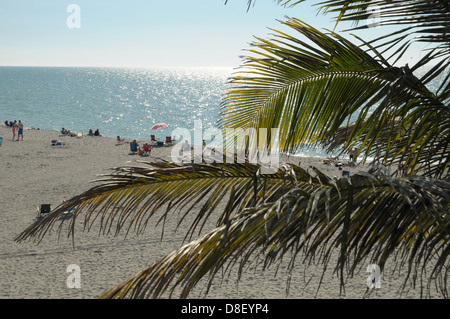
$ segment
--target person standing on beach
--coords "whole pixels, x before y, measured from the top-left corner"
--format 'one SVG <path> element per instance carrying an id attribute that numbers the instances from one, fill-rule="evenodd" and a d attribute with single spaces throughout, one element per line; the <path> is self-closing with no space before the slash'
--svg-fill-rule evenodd
<path id="1" fill-rule="evenodd" d="M 19 120 L 18 129 L 18 136 L 17 140 L 18 142 L 20 137 L 21 138 L 23 142 L 23 130 L 24 126 L 22 122 L 20 121 L 22 120 Z"/>
<path id="2" fill-rule="evenodd" d="M 358 149 L 356 148 L 352 148 L 354 149 L 349 151 L 350 155 L 350 161 L 355 162 L 356 162 L 356 160 L 358 153 Z"/>
<path id="3" fill-rule="evenodd" d="M 12 125 L 13 141 L 15 140 L 15 134 L 17 127 L 17 123 L 15 119 L 14 122 Z"/>

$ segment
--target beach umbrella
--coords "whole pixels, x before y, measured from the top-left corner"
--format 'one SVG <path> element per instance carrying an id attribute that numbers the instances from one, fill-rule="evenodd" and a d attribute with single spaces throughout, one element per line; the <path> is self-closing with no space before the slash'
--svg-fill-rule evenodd
<path id="1" fill-rule="evenodd" d="M 158 124 L 154 124 L 151 128 L 151 130 L 167 129 L 168 127 L 168 125 L 164 123 L 156 123 Z M 161 140 L 161 135 L 160 138 Z"/>
<path id="2" fill-rule="evenodd" d="M 150 128 L 153 130 L 163 129 L 167 129 L 168 127 L 168 125 L 164 123 L 158 123 L 154 125 Z"/>

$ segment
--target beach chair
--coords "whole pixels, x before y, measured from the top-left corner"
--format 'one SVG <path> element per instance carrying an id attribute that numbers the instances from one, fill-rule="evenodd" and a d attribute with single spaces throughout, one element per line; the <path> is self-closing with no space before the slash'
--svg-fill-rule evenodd
<path id="1" fill-rule="evenodd" d="M 138 152 L 137 145 L 133 143 L 130 143 L 130 150 L 132 153 L 136 153 Z"/>
<path id="2" fill-rule="evenodd" d="M 144 155 L 150 155 L 151 150 L 151 146 L 149 144 L 145 143 L 143 146 L 143 149 Z"/>
<path id="3" fill-rule="evenodd" d="M 154 142 L 152 141 L 156 142 L 157 141 L 155 135 L 151 135 L 151 141 Z"/>
<path id="4" fill-rule="evenodd" d="M 38 216 L 37 214 L 38 219 L 42 218 L 45 216 L 42 216 L 51 212 L 51 205 L 49 204 L 41 204 L 41 206 L 37 208 L 38 212 Z"/>

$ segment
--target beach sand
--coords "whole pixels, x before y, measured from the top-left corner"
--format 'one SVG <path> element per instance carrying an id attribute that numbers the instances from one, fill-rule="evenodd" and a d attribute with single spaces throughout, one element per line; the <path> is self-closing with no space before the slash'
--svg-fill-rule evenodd
<path id="1" fill-rule="evenodd" d="M 66 137 L 55 131 L 25 129 L 23 141 L 13 141 L 10 128 L 0 126 L 0 135 L 4 141 L 0 149 L 0 164 L 2 175 L 0 181 L 0 299 L 38 298 L 49 299 L 97 298 L 104 292 L 180 246 L 184 235 L 183 230 L 175 233 L 173 227 L 175 220 L 167 222 L 164 239 L 160 240 L 161 226 L 148 225 L 146 233 L 138 237 L 131 233 L 125 240 L 122 233 L 116 237 L 112 235 L 99 236 L 95 228 L 89 232 L 75 231 L 75 248 L 64 230 L 59 241 L 56 230 L 46 236 L 38 246 L 30 242 L 18 243 L 14 242 L 15 237 L 33 223 L 37 213 L 37 206 L 47 203 L 55 207 L 66 200 L 87 190 L 92 186 L 90 182 L 96 179 L 98 174 L 105 174 L 109 168 L 126 165 L 131 161 L 169 159 L 171 147 L 153 148 L 150 158 L 130 154 L 129 144 L 117 144 L 115 138 L 105 137 Z M 297 266 L 290 277 L 290 293 L 286 296 L 287 263 L 281 265 L 275 278 L 275 267 L 262 271 L 251 266 L 236 285 L 236 271 L 232 270 L 229 276 L 222 279 L 219 275 L 213 283 L 206 298 L 268 298 L 272 299 L 297 298 L 316 298 L 317 287 L 322 271 L 321 267 L 304 267 L 299 256 Z M 366 280 L 368 276 L 364 266 L 360 273 L 347 282 L 345 295 L 340 295 L 339 279 L 330 270 L 325 273 L 317 298 L 362 298 L 366 290 Z M 402 294 L 397 293 L 405 276 L 401 273 L 389 271 L 395 269 L 395 263 L 388 264 L 382 278 L 382 287 L 368 297 L 373 298 L 420 298 L 420 289 L 410 289 Z M 303 167 L 314 165 L 330 176 L 339 176 L 343 173 L 331 165 L 323 165 L 321 159 L 292 157 L 288 160 Z M 66 269 L 71 265 L 79 265 L 81 272 L 81 288 L 68 288 L 67 281 L 70 274 Z M 204 298 L 205 283 L 201 282 L 191 294 L 190 298 Z M 367 170 L 367 165 L 347 168 L 353 174 L 360 170 Z M 65 146 L 51 146 L 51 140 L 61 140 Z M 214 220 L 210 220 L 205 230 L 214 228 Z M 439 298 L 438 294 L 431 291 L 431 297 Z M 306 283 L 311 277 L 311 282 L 305 287 Z"/>

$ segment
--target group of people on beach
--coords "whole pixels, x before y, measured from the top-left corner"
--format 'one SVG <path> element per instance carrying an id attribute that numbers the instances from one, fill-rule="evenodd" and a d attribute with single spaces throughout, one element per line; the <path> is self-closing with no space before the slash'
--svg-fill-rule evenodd
<path id="1" fill-rule="evenodd" d="M 11 139 L 16 140 L 16 131 L 17 133 L 17 141 L 22 140 L 23 142 L 23 132 L 24 126 L 22 121 L 20 120 L 17 122 L 15 119 L 14 122 L 10 121 L 5 121 L 5 125 L 12 128 L 13 138 Z"/>
<path id="2" fill-rule="evenodd" d="M 96 129 L 96 130 L 94 133 L 92 129 L 90 129 L 88 134 L 86 135 L 91 136 L 101 136 L 100 132 L 99 134 L 99 129 Z"/>
<path id="3" fill-rule="evenodd" d="M 355 166 L 355 165 L 357 159 L 358 153 L 359 150 L 356 148 L 354 148 L 349 150 L 349 163 L 347 164 L 346 165 L 350 166 Z M 335 164 L 336 167 L 341 166 L 346 166 L 341 162 L 339 161 L 339 157 L 337 156 L 335 157 L 328 157 L 328 158 L 323 160 L 323 164 Z"/>
<path id="4" fill-rule="evenodd" d="M 148 143 L 144 143 L 141 148 L 135 138 L 130 144 L 131 144 L 131 149 L 136 151 L 140 155 L 150 155 L 151 149 L 152 151 L 152 146 Z M 120 140 L 120 138 L 118 135 L 117 139 Z"/>
<path id="5" fill-rule="evenodd" d="M 69 136 L 78 136 L 78 134 L 70 131 L 71 130 L 67 130 L 63 127 L 60 132 L 61 132 L 61 134 Z M 86 135 L 91 136 L 101 136 L 100 132 L 99 134 L 99 129 L 97 129 L 94 133 L 92 129 L 90 129 L 88 134 Z"/>

